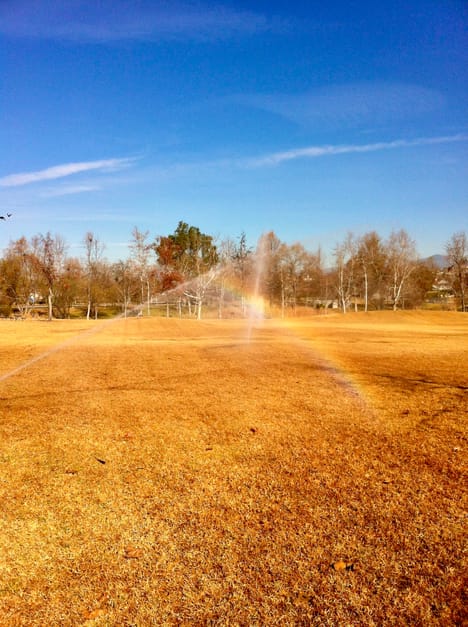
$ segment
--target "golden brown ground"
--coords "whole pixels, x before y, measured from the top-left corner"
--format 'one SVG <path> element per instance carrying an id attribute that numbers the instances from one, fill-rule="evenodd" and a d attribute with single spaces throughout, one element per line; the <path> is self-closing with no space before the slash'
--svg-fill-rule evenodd
<path id="1" fill-rule="evenodd" d="M 317 316 L 288 322 L 259 321 L 248 344 L 246 322 L 133 319 L 102 323 L 70 321 L 0 323 L 0 624 L 33 626 L 120 625 L 462 625 L 466 617 L 464 591 L 466 532 L 466 445 L 468 316 L 454 313 L 385 313 Z M 8 377 L 15 368 L 55 347 L 59 348 Z"/>

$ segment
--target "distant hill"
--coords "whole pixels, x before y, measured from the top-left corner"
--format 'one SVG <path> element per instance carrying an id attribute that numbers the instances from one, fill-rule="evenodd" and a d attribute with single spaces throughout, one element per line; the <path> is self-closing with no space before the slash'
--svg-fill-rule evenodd
<path id="1" fill-rule="evenodd" d="M 419 260 L 423 263 L 427 263 L 429 265 L 433 265 L 440 269 L 442 269 L 448 265 L 448 261 L 446 256 L 440 254 L 436 254 L 429 257 Z"/>

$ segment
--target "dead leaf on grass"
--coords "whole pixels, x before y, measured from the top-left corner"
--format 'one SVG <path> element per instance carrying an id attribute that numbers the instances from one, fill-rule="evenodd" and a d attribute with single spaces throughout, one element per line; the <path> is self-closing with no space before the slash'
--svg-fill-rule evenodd
<path id="1" fill-rule="evenodd" d="M 124 549 L 124 555 L 125 559 L 138 559 L 142 557 L 144 552 L 140 549 L 136 547 L 129 545 Z"/>
<path id="2" fill-rule="evenodd" d="M 104 609 L 100 608 L 93 610 L 90 612 L 86 612 L 84 617 L 86 621 L 91 621 L 103 616 L 105 616 L 106 613 Z"/>
<path id="3" fill-rule="evenodd" d="M 350 571 L 354 570 L 354 564 L 350 562 L 346 562 L 342 560 L 337 561 L 331 564 L 331 568 L 335 570 L 336 571 Z"/>

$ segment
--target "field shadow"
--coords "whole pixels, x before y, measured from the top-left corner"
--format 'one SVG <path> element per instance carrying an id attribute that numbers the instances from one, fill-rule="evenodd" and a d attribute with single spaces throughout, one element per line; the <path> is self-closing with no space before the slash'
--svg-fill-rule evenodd
<path id="1" fill-rule="evenodd" d="M 396 383 L 396 384 L 405 389 L 409 389 L 413 390 L 419 386 L 427 386 L 440 389 L 452 389 L 464 391 L 468 390 L 468 385 L 445 383 L 421 377 L 412 377 L 390 374 L 378 374 L 376 373 L 371 376 L 381 379 L 386 379 Z"/>

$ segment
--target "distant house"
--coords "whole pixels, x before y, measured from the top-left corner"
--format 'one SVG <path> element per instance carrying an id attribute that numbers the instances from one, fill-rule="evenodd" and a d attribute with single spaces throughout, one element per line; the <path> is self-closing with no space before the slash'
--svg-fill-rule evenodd
<path id="1" fill-rule="evenodd" d="M 439 270 L 436 275 L 434 283 L 432 287 L 432 290 L 442 295 L 442 294 L 449 295 L 449 294 L 453 295 L 452 284 L 447 273 L 447 270 Z"/>
<path id="2" fill-rule="evenodd" d="M 459 270 L 454 266 L 447 266 L 437 272 L 435 278 L 431 291 L 428 295 L 428 302 L 444 302 L 448 304 L 450 302 L 455 309 L 457 306 L 457 300 L 460 296 L 460 279 Z M 468 291 L 468 263 L 462 275 L 464 277 L 465 285 L 464 292 Z"/>

